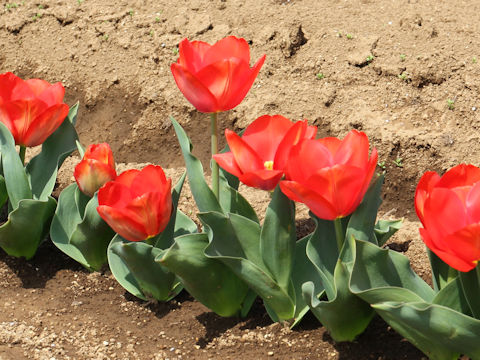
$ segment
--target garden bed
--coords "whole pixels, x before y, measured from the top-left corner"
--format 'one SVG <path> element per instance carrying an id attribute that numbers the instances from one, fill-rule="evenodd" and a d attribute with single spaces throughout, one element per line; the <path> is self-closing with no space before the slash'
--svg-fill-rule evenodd
<path id="1" fill-rule="evenodd" d="M 169 169 L 166 174 L 177 179 L 184 163 L 168 115 L 172 115 L 183 125 L 195 145 L 194 151 L 206 165 L 209 157 L 208 120 L 183 98 L 172 78 L 169 65 L 177 60 L 176 47 L 184 37 L 212 42 L 228 35 L 243 37 L 250 43 L 253 60 L 266 52 L 267 60 L 249 94 L 236 109 L 220 115 L 220 127 L 241 130 L 262 114 L 280 114 L 292 119 L 307 119 L 318 127 L 320 136 L 344 136 L 352 127 L 366 132 L 379 153 L 379 170 L 386 174 L 381 211 L 387 217 L 405 217 L 405 225 L 392 240 L 389 248 L 406 253 L 419 275 L 428 280 L 428 265 L 413 204 L 414 187 L 425 170 L 443 171 L 461 162 L 478 164 L 478 117 L 480 73 L 479 5 L 469 1 L 452 4 L 429 0 L 284 1 L 268 0 L 263 2 L 223 0 L 207 1 L 114 1 L 86 0 L 28 1 L 20 2 L 0 1 L 0 73 L 10 71 L 24 78 L 38 77 L 52 82 L 61 80 L 66 88 L 66 103 L 81 101 L 77 127 L 82 143 L 110 142 L 117 161 L 131 168 L 133 162 L 151 162 Z M 422 358 L 422 354 L 377 318 L 355 343 L 335 344 L 313 316 L 307 316 L 295 330 L 271 322 L 259 303 L 247 319 L 221 319 L 184 293 L 167 304 L 144 303 L 128 295 L 115 281 L 108 270 L 90 274 L 47 242 L 31 261 L 13 259 L 1 253 L 0 355 L 5 358 L 160 358 L 236 358 L 329 359 L 409 359 Z M 61 189 L 72 181 L 72 169 L 78 158 L 68 160 L 59 180 Z M 181 197 L 181 208 L 189 215 L 195 212 L 193 200 L 188 194 Z M 265 208 L 266 202 L 258 190 L 247 191 L 256 207 Z"/>

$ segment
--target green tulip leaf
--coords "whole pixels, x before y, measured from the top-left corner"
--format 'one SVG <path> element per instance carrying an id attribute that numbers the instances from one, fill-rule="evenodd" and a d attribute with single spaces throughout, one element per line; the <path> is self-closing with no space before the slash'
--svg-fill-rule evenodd
<path id="1" fill-rule="evenodd" d="M 333 222 L 317 218 L 313 213 L 309 213 L 316 225 L 315 231 L 313 232 L 308 240 L 306 247 L 306 255 L 316 270 L 316 271 L 322 280 L 323 287 L 318 289 L 318 292 L 325 290 L 328 299 L 333 299 L 336 295 L 336 291 L 334 283 L 334 273 L 339 255 L 339 251 L 335 239 L 335 230 Z"/>
<path id="2" fill-rule="evenodd" d="M 466 315 L 471 316 L 471 311 L 469 305 L 462 289 L 462 284 L 460 278 L 456 277 L 453 281 L 451 281 L 446 285 L 438 292 L 436 293 L 434 298 L 432 301 L 433 304 L 442 305 L 451 309 L 462 313 Z"/>
<path id="3" fill-rule="evenodd" d="M 351 216 L 347 227 L 345 239 L 348 239 L 352 237 L 356 239 L 367 241 L 377 244 L 374 231 L 376 218 L 381 201 L 380 195 L 383 182 L 383 175 L 377 178 L 369 188 L 364 197 L 362 202 Z"/>
<path id="4" fill-rule="evenodd" d="M 307 258 L 306 249 L 308 242 L 313 234 L 310 234 L 296 242 L 295 256 L 292 273 L 291 277 L 295 291 L 295 310 L 294 321 L 291 326 L 292 328 L 297 325 L 308 311 L 309 307 L 302 294 L 302 285 L 308 281 L 312 282 L 317 292 L 323 293 L 323 287 L 321 277 L 311 261 Z"/>
<path id="5" fill-rule="evenodd" d="M 473 315 L 476 319 L 480 319 L 480 266 L 477 265 L 475 268 L 468 272 L 459 272 L 459 276 L 465 298 Z"/>
<path id="6" fill-rule="evenodd" d="M 427 249 L 427 251 L 429 258 L 430 264 L 432 271 L 432 280 L 435 291 L 439 291 L 453 278 L 456 271 L 444 262 L 434 253 L 431 250 Z"/>
<path id="7" fill-rule="evenodd" d="M 393 234 L 394 234 L 402 227 L 403 220 L 379 220 L 375 225 L 374 229 L 375 237 L 379 246 L 383 246 Z"/>
<path id="8" fill-rule="evenodd" d="M 24 167 L 16 150 L 14 138 L 6 126 L 0 122 L 0 151 L 3 169 L 3 174 L 10 203 L 12 209 L 17 209 L 21 200 L 26 199 L 32 199 L 33 197 L 32 193 Z"/>
<path id="9" fill-rule="evenodd" d="M 192 147 L 191 141 L 186 133 L 179 123 L 172 117 L 169 117 L 172 123 L 180 145 L 186 166 L 190 187 L 194 198 L 198 208 L 201 212 L 210 211 L 217 211 L 221 212 L 222 210 L 220 205 L 212 191 L 206 182 L 201 162 L 191 153 Z"/>
<path id="10" fill-rule="evenodd" d="M 159 263 L 155 261 L 156 257 L 162 256 L 165 251 L 143 242 L 131 242 L 124 239 L 120 236 L 116 235 L 109 245 L 108 252 L 108 258 L 111 271 L 114 276 L 121 285 L 128 291 L 134 295 L 144 300 L 153 299 L 161 301 L 168 301 L 177 295 L 182 289 L 181 283 L 177 280 L 175 274 L 171 272 Z"/>
<path id="11" fill-rule="evenodd" d="M 12 210 L 9 214 L 7 222 L 0 226 L 0 246 L 4 249 L 7 254 L 17 257 L 24 257 L 28 260 L 34 255 L 39 245 L 47 234 L 49 229 L 51 220 L 54 214 L 56 203 L 54 198 L 50 197 L 46 201 L 27 199 L 20 200 L 17 207 Z"/>
<path id="12" fill-rule="evenodd" d="M 284 194 L 277 185 L 266 213 L 260 236 L 260 249 L 264 263 L 269 270 L 276 282 L 284 291 L 288 292 L 291 285 L 291 276 L 293 264 L 295 256 L 296 236 L 295 215 L 295 203 Z"/>
<path id="13" fill-rule="evenodd" d="M 176 226 L 176 220 L 178 212 L 177 210 L 178 202 L 185 179 L 187 173 L 183 173 L 181 177 L 177 182 L 175 186 L 172 190 L 172 214 L 170 219 L 166 227 L 162 233 L 157 237 L 157 241 L 155 243 L 155 247 L 162 249 L 165 249 L 169 247 L 173 244 L 174 235 Z"/>
<path id="14" fill-rule="evenodd" d="M 396 302 L 384 302 L 371 305 L 380 316 L 399 333 L 433 360 L 457 360 L 460 354 L 464 354 L 473 359 L 480 359 L 479 335 L 480 331 L 480 321 L 467 316 L 449 308 L 439 305 L 434 305 L 423 302 L 400 303 Z"/>
<path id="15" fill-rule="evenodd" d="M 225 179 L 222 172 L 219 180 L 220 202 L 221 206 L 225 213 L 232 213 L 237 214 L 250 219 L 258 223 L 260 222 L 255 211 L 249 203 L 234 187 L 230 186 L 226 178 Z"/>
<path id="16" fill-rule="evenodd" d="M 356 261 L 352 271 L 352 275 L 350 285 L 351 290 L 367 302 L 371 304 L 388 301 L 403 301 L 407 302 L 432 301 L 435 294 L 433 290 L 411 269 L 410 262 L 406 256 L 397 252 L 380 248 L 372 243 L 359 240 L 353 242 L 356 246 Z"/>
<path id="17" fill-rule="evenodd" d="M 302 290 L 305 301 L 309 306 L 312 312 L 326 328 L 335 341 L 353 341 L 359 334 L 363 332 L 370 322 L 374 313 L 369 305 L 351 292 L 349 288 L 350 277 L 353 266 L 355 262 L 355 241 L 351 238 L 346 240 L 343 246 L 335 268 L 333 280 L 333 289 L 328 290 L 333 292 L 334 297 L 327 293 L 328 301 L 324 301 L 318 297 L 322 294 L 312 281 L 307 282 L 303 284 Z"/>
<path id="18" fill-rule="evenodd" d="M 283 320 L 292 319 L 295 313 L 294 290 L 290 280 L 285 288 L 281 287 L 267 268 L 260 256 L 260 227 L 258 223 L 236 214 L 229 214 L 229 218 L 219 212 L 209 212 L 198 215 L 207 230 L 210 244 L 205 251 L 206 256 L 220 260 L 224 263 L 255 292 L 262 298 L 264 302 L 276 315 L 271 317 L 275 322 L 277 318 Z"/>
<path id="19" fill-rule="evenodd" d="M 165 266 L 180 278 L 186 290 L 197 300 L 213 311 L 221 316 L 233 316 L 242 313 L 243 304 L 249 294 L 249 290 L 246 284 L 241 280 L 224 264 L 219 260 L 205 256 L 204 251 L 209 243 L 208 238 L 206 234 L 189 234 L 177 237 L 174 244 L 160 256 L 156 258 L 156 261 Z"/>
<path id="20" fill-rule="evenodd" d="M 0 177 L 0 209 L 4 206 L 8 198 L 8 194 L 4 177 L 1 174 Z"/>
<path id="21" fill-rule="evenodd" d="M 50 196 L 54 188 L 58 170 L 67 156 L 77 149 L 76 144 L 78 137 L 77 133 L 74 127 L 76 121 L 78 109 L 78 103 L 71 107 L 68 115 L 58 129 L 51 135 L 50 135 L 42 145 L 42 151 L 30 161 L 26 168 L 34 197 L 43 200 Z"/>
<path id="22" fill-rule="evenodd" d="M 84 266 L 91 270 L 99 270 L 107 260 L 107 248 L 115 233 L 103 220 L 99 215 L 96 209 L 98 205 L 97 195 L 90 199 L 79 190 L 75 183 L 69 186 L 61 192 L 57 208 L 51 225 L 50 236 L 53 243 L 63 252 Z M 86 207 L 78 209 L 79 198 L 83 199 L 80 203 L 86 203 Z"/>

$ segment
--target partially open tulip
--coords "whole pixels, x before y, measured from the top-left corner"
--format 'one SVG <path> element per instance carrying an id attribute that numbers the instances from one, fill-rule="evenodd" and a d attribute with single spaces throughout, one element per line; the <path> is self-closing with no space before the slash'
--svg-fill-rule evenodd
<path id="1" fill-rule="evenodd" d="M 212 156 L 220 167 L 239 178 L 241 182 L 249 186 L 266 190 L 273 190 L 283 176 L 288 157 L 293 146 L 305 139 L 313 139 L 316 134 L 316 126 L 308 126 L 307 121 L 299 121 L 295 123 L 280 115 L 271 116 L 266 114 L 257 119 L 248 126 L 241 137 L 234 132 L 227 129 L 224 133 L 231 152 L 222 153 Z"/>
<path id="2" fill-rule="evenodd" d="M 245 39 L 229 36 L 212 45 L 199 41 L 189 41 L 185 38 L 179 45 L 179 57 L 176 63 L 171 65 L 171 71 L 180 90 L 190 103 L 201 112 L 212 113 L 229 110 L 237 106 L 244 98 L 251 87 L 265 59 L 265 54 L 260 58 L 254 66 L 250 69 L 250 53 L 249 46 Z"/>
<path id="3" fill-rule="evenodd" d="M 12 134 L 17 145 L 32 147 L 42 144 L 61 124 L 69 112 L 69 106 L 63 103 L 65 89 L 60 83 L 51 84 L 44 80 L 38 79 L 23 80 L 10 72 L 0 75 L 0 121 L 5 124 Z"/>
<path id="4" fill-rule="evenodd" d="M 105 222 L 117 233 L 129 241 L 142 241 L 155 236 L 164 230 L 170 218 L 172 210 L 171 187 L 171 179 L 166 179 L 163 169 L 159 166 L 149 165 L 141 170 L 128 170 L 119 175 L 115 180 L 107 183 L 98 191 L 98 204 L 97 211 Z"/>
<path id="5" fill-rule="evenodd" d="M 94 193 L 107 182 L 116 179 L 116 174 L 115 165 L 111 148 L 107 143 L 103 143 L 99 144 L 93 144 L 88 147 L 84 154 L 82 161 L 74 168 L 74 176 L 78 186 L 81 191 L 90 197 L 93 197 Z"/>
<path id="6" fill-rule="evenodd" d="M 466 273 L 476 267 L 480 257 L 480 169 L 472 165 L 461 164 L 449 170 L 441 177 L 435 172 L 426 172 L 420 180 L 416 190 L 415 199 L 415 206 L 417 214 L 424 228 L 419 229 L 422 238 L 428 248 L 451 267 Z"/>
<path id="7" fill-rule="evenodd" d="M 367 136 L 362 132 L 351 130 L 343 140 L 336 138 L 329 137 L 316 140 L 305 140 L 292 149 L 286 169 L 286 180 L 280 182 L 281 191 L 294 201 L 305 203 L 317 217 L 327 220 L 332 220 L 347 216 L 353 212 L 361 202 L 368 188 L 376 167 L 378 156 L 376 149 L 373 149 L 369 159 L 369 142 Z"/>

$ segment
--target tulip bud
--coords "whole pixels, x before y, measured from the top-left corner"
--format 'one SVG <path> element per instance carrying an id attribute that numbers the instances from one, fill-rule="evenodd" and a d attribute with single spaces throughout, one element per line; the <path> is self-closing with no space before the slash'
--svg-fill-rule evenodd
<path id="1" fill-rule="evenodd" d="M 88 147 L 81 162 L 75 167 L 74 176 L 78 186 L 81 191 L 92 198 L 96 191 L 106 183 L 116 178 L 115 164 L 110 146 L 106 143 L 102 143 L 100 144 L 93 144 Z"/>

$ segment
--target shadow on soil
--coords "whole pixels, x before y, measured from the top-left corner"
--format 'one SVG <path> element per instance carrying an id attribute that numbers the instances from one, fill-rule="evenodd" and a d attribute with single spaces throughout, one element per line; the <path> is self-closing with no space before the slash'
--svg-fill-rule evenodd
<path id="1" fill-rule="evenodd" d="M 47 238 L 39 247 L 35 256 L 28 261 L 24 258 L 16 258 L 8 255 L 2 250 L 0 250 L 0 262 L 4 262 L 20 279 L 24 288 L 44 288 L 47 281 L 55 277 L 56 273 L 61 270 L 67 269 L 75 271 L 82 271 L 89 272 L 78 263 L 63 253 Z"/>

